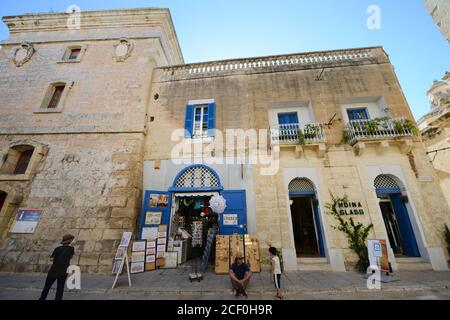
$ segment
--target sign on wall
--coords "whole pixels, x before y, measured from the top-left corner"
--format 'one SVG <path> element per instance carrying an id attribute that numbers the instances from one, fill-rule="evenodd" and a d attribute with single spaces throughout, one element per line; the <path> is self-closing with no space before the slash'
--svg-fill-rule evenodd
<path id="1" fill-rule="evenodd" d="M 361 202 L 357 201 L 349 201 L 347 202 L 339 202 L 338 205 L 339 214 L 342 215 L 364 215 L 364 211 Z"/>
<path id="2" fill-rule="evenodd" d="M 22 210 L 18 210 L 14 223 L 11 228 L 11 233 L 21 233 L 30 234 L 34 233 L 42 215 L 43 210 L 24 209 Z"/>
<path id="3" fill-rule="evenodd" d="M 238 214 L 223 214 L 223 225 L 230 226 L 237 226 L 238 224 Z"/>

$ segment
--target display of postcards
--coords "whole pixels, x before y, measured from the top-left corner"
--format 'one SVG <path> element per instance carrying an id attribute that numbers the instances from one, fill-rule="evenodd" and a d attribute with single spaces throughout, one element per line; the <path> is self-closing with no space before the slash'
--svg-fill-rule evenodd
<path id="1" fill-rule="evenodd" d="M 146 241 L 134 241 L 132 245 L 132 251 L 135 252 L 145 252 L 146 248 Z"/>
<path id="2" fill-rule="evenodd" d="M 157 242 L 159 246 L 160 245 L 164 245 L 166 244 L 166 240 L 168 239 L 165 238 L 158 238 Z"/>
<path id="3" fill-rule="evenodd" d="M 151 241 L 147 243 L 147 248 L 155 248 L 156 246 L 156 241 Z"/>
<path id="4" fill-rule="evenodd" d="M 150 255 L 146 257 L 146 263 L 154 263 L 156 260 L 156 256 L 154 255 Z"/>
<path id="5" fill-rule="evenodd" d="M 166 238 L 167 237 L 167 233 L 165 232 L 158 232 L 158 238 Z"/>
<path id="6" fill-rule="evenodd" d="M 165 252 L 166 248 L 166 246 L 164 245 L 158 245 L 157 248 L 157 252 Z"/>
<path id="7" fill-rule="evenodd" d="M 145 227 L 142 229 L 141 238 L 143 240 L 153 240 L 157 239 L 158 235 L 158 228 L 156 227 Z"/>
<path id="8" fill-rule="evenodd" d="M 128 247 L 129 244 L 132 236 L 132 232 L 124 232 L 121 240 L 120 246 L 124 246 Z"/>
<path id="9" fill-rule="evenodd" d="M 141 262 L 145 261 L 145 252 L 133 252 L 132 255 L 131 260 L 133 263 L 136 262 Z"/>
<path id="10" fill-rule="evenodd" d="M 147 256 L 151 255 L 155 255 L 156 253 L 156 248 L 149 248 L 151 249 L 147 249 L 146 254 Z"/>
<path id="11" fill-rule="evenodd" d="M 122 264 L 122 260 L 115 260 L 113 266 L 112 274 L 122 273 L 123 265 L 122 268 L 121 270 L 120 268 L 121 264 Z"/>
<path id="12" fill-rule="evenodd" d="M 169 196 L 168 195 L 158 194 L 150 194 L 149 201 L 150 208 L 151 207 L 166 208 L 168 207 Z"/>
<path id="13" fill-rule="evenodd" d="M 165 252 L 161 251 L 162 252 L 157 252 L 156 257 L 159 258 L 164 258 L 165 254 Z"/>
<path id="14" fill-rule="evenodd" d="M 121 260 L 127 252 L 128 248 L 126 247 L 119 247 L 117 250 L 115 258 L 117 260 Z"/>
<path id="15" fill-rule="evenodd" d="M 131 268 L 130 272 L 133 274 L 137 273 L 141 273 L 145 271 L 145 262 L 134 262 L 136 263 L 131 263 Z"/>

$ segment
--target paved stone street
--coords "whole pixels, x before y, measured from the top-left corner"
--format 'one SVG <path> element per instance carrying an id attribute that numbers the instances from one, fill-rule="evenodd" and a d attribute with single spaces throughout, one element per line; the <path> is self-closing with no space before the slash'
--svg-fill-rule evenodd
<path id="1" fill-rule="evenodd" d="M 342 273 L 320 272 L 298 272 L 285 273 L 282 280 L 287 299 L 446 299 L 450 299 L 450 272 L 416 271 L 398 273 L 393 277 L 395 281 L 381 284 L 381 290 L 369 290 L 363 275 L 352 272 Z M 203 282 L 192 282 L 188 281 L 189 268 L 169 269 L 132 275 L 132 287 L 128 288 L 126 275 L 121 276 L 116 289 L 112 290 L 113 276 L 102 276 L 82 275 L 82 291 L 69 293 L 66 289 L 65 300 L 105 300 L 113 299 L 156 300 L 160 299 L 183 300 L 212 300 L 235 299 L 231 291 L 228 276 L 224 275 L 217 275 L 211 271 L 206 272 Z M 38 298 L 45 281 L 45 274 L 18 274 L 0 273 L 0 300 L 33 300 Z M 254 276 L 248 291 L 250 299 L 260 300 L 273 299 L 275 291 L 268 272 L 263 272 Z M 54 289 L 49 293 L 49 300 L 54 298 Z"/>

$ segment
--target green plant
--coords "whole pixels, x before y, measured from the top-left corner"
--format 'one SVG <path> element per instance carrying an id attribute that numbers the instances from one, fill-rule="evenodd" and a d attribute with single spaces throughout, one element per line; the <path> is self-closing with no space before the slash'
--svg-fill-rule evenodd
<path id="1" fill-rule="evenodd" d="M 330 211 L 327 213 L 333 216 L 339 223 L 339 227 L 332 226 L 333 229 L 341 231 L 346 234 L 349 244 L 349 248 L 355 252 L 358 257 L 358 261 L 355 267 L 360 273 L 365 273 L 369 265 L 368 253 L 366 243 L 370 231 L 373 227 L 373 224 L 366 226 L 361 223 L 357 223 L 351 218 L 347 221 L 340 215 L 338 209 L 339 203 L 347 202 L 347 196 L 341 197 L 337 197 L 330 192 L 332 202 L 326 204 L 326 208 Z"/>
<path id="2" fill-rule="evenodd" d="M 409 119 L 392 119 L 394 130 L 401 134 L 406 134 L 404 133 L 410 132 L 415 136 L 419 135 L 419 131 L 415 123 Z"/>
<path id="3" fill-rule="evenodd" d="M 347 144 L 348 143 L 349 143 L 351 138 L 349 132 L 347 130 L 343 130 L 342 134 L 341 143 Z"/>
<path id="4" fill-rule="evenodd" d="M 361 128 L 365 134 L 369 134 L 371 135 L 379 131 L 380 122 L 379 119 L 371 119 L 373 120 L 368 120 L 364 122 L 361 124 Z"/>
<path id="5" fill-rule="evenodd" d="M 446 223 L 444 227 L 444 233 L 443 231 L 444 238 L 447 244 L 447 247 L 450 248 L 450 230 Z"/>
<path id="6" fill-rule="evenodd" d="M 302 130 L 299 128 L 297 131 L 297 135 L 299 140 L 299 144 L 303 146 L 305 145 L 306 141 L 305 136 Z"/>

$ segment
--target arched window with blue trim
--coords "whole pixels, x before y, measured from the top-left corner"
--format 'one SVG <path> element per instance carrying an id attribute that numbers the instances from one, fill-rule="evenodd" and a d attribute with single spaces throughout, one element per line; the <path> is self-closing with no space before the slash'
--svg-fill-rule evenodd
<path id="1" fill-rule="evenodd" d="M 193 165 L 182 170 L 176 177 L 170 191 L 194 191 L 198 190 L 205 191 L 219 191 L 223 189 L 220 179 L 218 175 L 214 170 L 207 166 L 203 165 Z"/>

